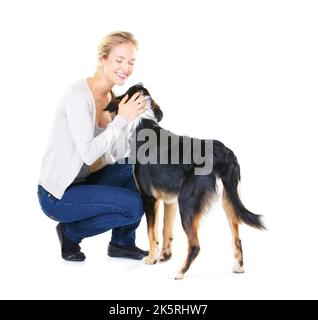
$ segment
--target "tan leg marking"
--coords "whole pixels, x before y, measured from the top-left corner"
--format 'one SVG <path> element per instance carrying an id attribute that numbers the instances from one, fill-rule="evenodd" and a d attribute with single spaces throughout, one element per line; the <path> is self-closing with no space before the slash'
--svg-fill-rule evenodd
<path id="1" fill-rule="evenodd" d="M 225 189 L 223 192 L 223 207 L 226 213 L 227 218 L 229 223 L 233 239 L 232 242 L 234 257 L 233 273 L 242 273 L 244 272 L 243 263 L 243 253 L 242 248 L 241 241 L 239 237 L 239 224 L 235 214 L 234 209 L 231 203 L 228 198 Z"/>
<path id="2" fill-rule="evenodd" d="M 165 203 L 164 206 L 164 214 L 163 235 L 163 244 L 160 256 L 160 261 L 165 261 L 170 259 L 172 254 L 172 248 L 174 236 L 174 223 L 176 215 L 177 205 L 176 203 L 168 203 L 170 204 Z"/>
<path id="3" fill-rule="evenodd" d="M 148 223 L 148 236 L 150 247 L 149 255 L 145 258 L 145 263 L 148 264 L 154 264 L 158 261 L 159 249 L 158 229 L 158 225 L 159 207 L 160 201 L 157 200 L 155 203 L 154 210 L 154 215 L 153 220 L 154 218 L 154 224 Z"/>
<path id="4" fill-rule="evenodd" d="M 197 213 L 199 214 L 196 214 L 192 222 L 192 226 L 183 226 L 185 231 L 188 238 L 188 252 L 187 257 L 175 278 L 176 280 L 183 279 L 185 274 L 194 260 L 197 256 L 199 254 L 200 248 L 198 237 L 197 233 L 198 233 L 199 222 L 201 217 L 202 213 Z"/>

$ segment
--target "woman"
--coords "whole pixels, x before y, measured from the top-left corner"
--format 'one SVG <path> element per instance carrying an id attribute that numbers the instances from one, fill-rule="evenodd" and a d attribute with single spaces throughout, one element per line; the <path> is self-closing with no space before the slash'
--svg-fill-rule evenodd
<path id="1" fill-rule="evenodd" d="M 123 257 L 135 259 L 141 259 L 149 253 L 135 246 L 135 230 L 138 226 L 143 214 L 142 200 L 137 191 L 133 177 L 131 165 L 114 163 L 118 158 L 117 142 L 127 137 L 126 126 L 139 115 L 145 111 L 146 103 L 145 98 L 138 93 L 130 98 L 124 97 L 119 105 L 118 115 L 113 118 L 110 113 L 102 110 L 110 103 L 113 94 L 112 89 L 114 85 L 123 85 L 133 71 L 138 45 L 133 35 L 127 32 L 114 32 L 106 36 L 102 41 L 98 49 L 98 63 L 97 70 L 94 76 L 77 82 L 70 87 L 63 96 L 58 106 L 52 132 L 42 164 L 38 190 L 38 196 L 42 210 L 51 218 L 60 222 L 57 226 L 57 231 L 61 246 L 61 254 L 63 259 L 71 261 L 85 261 L 85 256 L 81 249 L 79 244 L 84 238 L 96 235 L 112 229 L 112 236 L 108 248 L 108 255 L 112 257 Z"/>

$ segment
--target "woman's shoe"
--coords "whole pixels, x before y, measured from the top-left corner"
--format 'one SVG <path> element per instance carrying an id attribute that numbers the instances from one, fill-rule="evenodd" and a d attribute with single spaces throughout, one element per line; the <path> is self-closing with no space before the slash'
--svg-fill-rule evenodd
<path id="1" fill-rule="evenodd" d="M 79 244 L 73 243 L 72 241 L 65 237 L 61 223 L 59 223 L 56 228 L 61 247 L 61 255 L 64 260 L 71 261 L 75 261 L 77 262 L 84 261 L 86 257 L 84 253 L 82 252 L 80 247 Z"/>
<path id="2" fill-rule="evenodd" d="M 116 245 L 112 243 L 109 243 L 108 250 L 108 255 L 111 257 L 129 258 L 131 259 L 140 260 L 149 255 L 149 251 L 145 251 L 135 246 L 124 246 Z"/>

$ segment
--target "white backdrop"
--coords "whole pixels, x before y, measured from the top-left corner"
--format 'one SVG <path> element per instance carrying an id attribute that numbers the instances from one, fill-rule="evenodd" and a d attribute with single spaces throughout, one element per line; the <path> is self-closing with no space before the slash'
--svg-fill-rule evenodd
<path id="1" fill-rule="evenodd" d="M 254 1 L 137 1 L 80 1 L 25 1 L 13 0 L 0 3 L 1 159 L 1 172 L 0 299 L 39 299 L 246 299 L 318 298 L 317 255 L 317 163 L 316 122 L 318 71 L 318 7 L 316 1 Z M 219 204 L 205 217 L 200 229 L 201 252 L 184 281 L 174 281 L 173 277 L 185 257 L 186 241 L 178 219 L 176 228 L 175 255 L 169 263 L 149 266 L 137 261 L 110 259 L 106 254 L 110 233 L 84 240 L 82 246 L 88 260 L 82 264 L 67 263 L 61 259 L 54 223 L 41 212 L 36 193 L 40 165 L 49 134 L 56 105 L 60 96 L 69 85 L 81 78 L 91 76 L 95 70 L 97 45 L 105 34 L 115 30 L 126 30 L 135 34 L 141 45 L 135 72 L 124 88 L 115 88 L 122 93 L 131 84 L 142 81 L 165 112 L 162 126 L 176 133 L 221 140 L 236 153 L 240 163 L 242 176 L 241 193 L 243 201 L 250 210 L 263 215 L 268 231 L 262 232 L 243 226 L 241 230 L 246 270 L 244 275 L 231 275 L 232 257 L 230 232 L 223 212 Z M 137 244 L 145 249 L 148 245 L 144 218 L 138 231 Z"/>

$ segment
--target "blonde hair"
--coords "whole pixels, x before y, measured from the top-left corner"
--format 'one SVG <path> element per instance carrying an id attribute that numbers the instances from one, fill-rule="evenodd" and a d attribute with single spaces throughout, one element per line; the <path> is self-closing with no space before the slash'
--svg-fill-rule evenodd
<path id="1" fill-rule="evenodd" d="M 116 31 L 118 32 L 113 32 L 108 34 L 103 38 L 98 47 L 98 58 L 103 57 L 107 58 L 110 52 L 113 48 L 115 46 L 119 44 L 130 42 L 131 43 L 138 49 L 138 43 L 133 34 L 132 34 L 128 32 L 120 31 Z"/>

